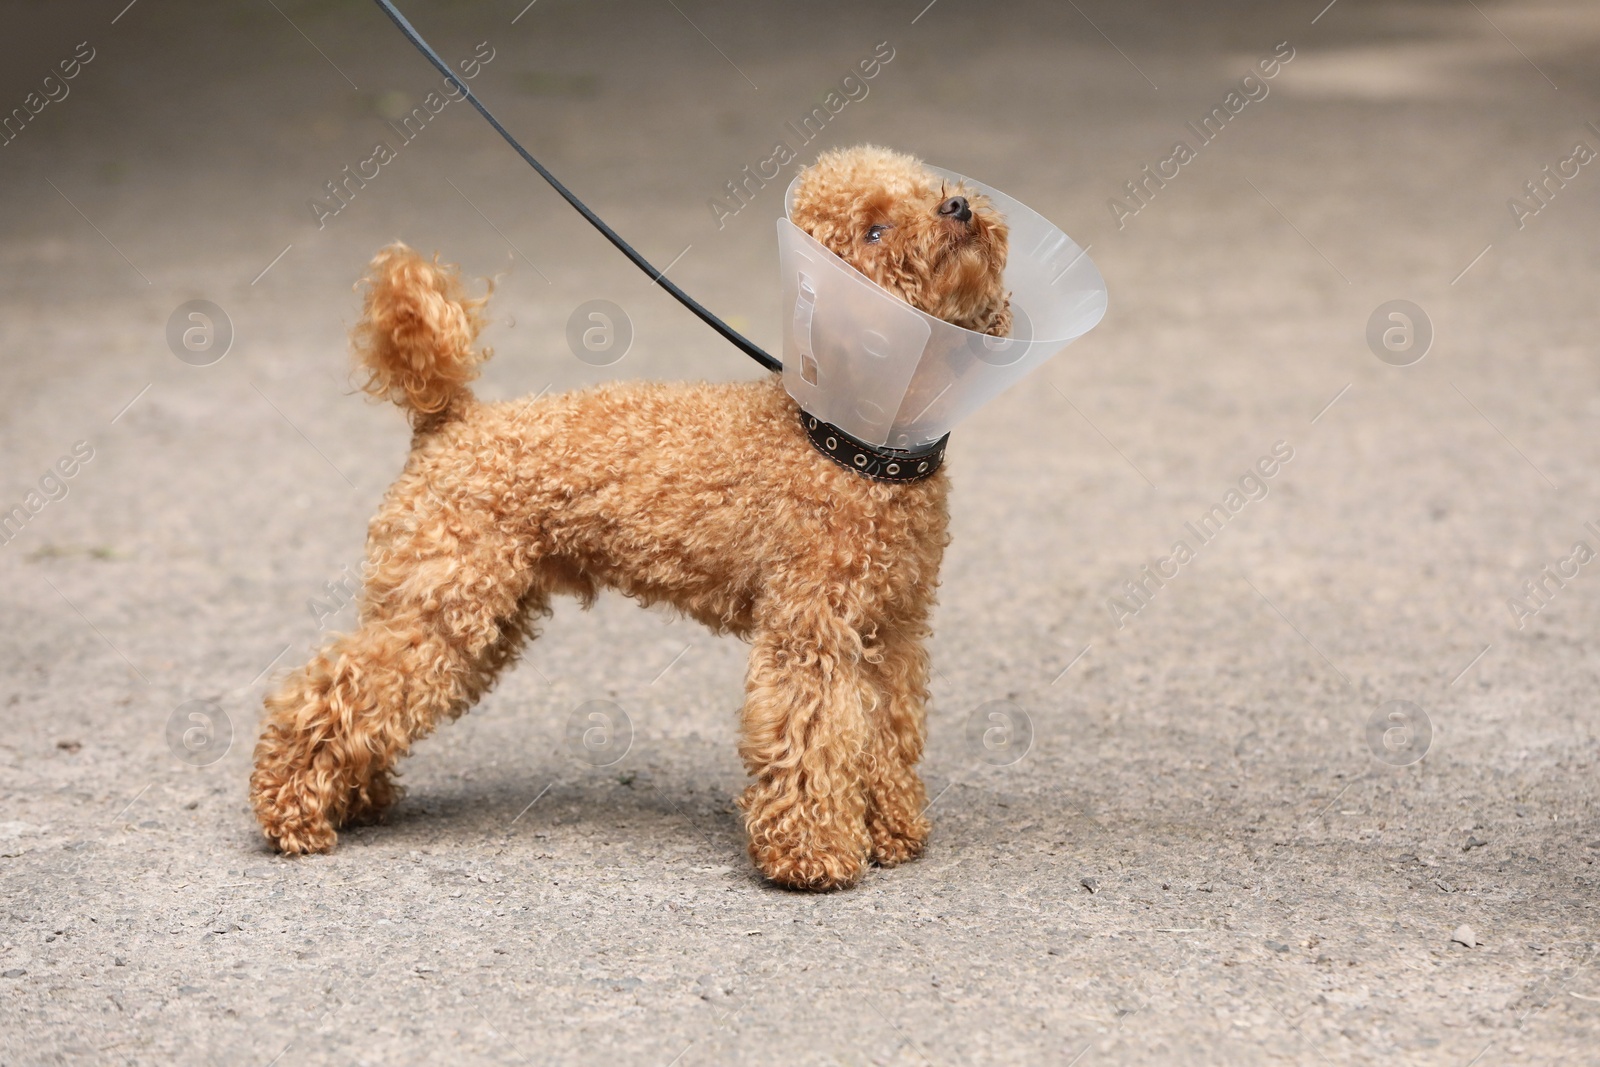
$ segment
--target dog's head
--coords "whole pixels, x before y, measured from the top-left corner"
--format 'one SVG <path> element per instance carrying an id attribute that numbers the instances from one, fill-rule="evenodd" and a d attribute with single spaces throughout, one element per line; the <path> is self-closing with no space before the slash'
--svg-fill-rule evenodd
<path id="1" fill-rule="evenodd" d="M 934 174 L 912 156 L 873 146 L 828 151 L 802 173 L 791 210 L 791 221 L 873 281 L 924 312 L 961 327 L 998 336 L 1008 335 L 1011 324 L 1009 294 L 1002 283 L 1008 248 L 1008 229 L 1004 219 L 984 196 Z"/>

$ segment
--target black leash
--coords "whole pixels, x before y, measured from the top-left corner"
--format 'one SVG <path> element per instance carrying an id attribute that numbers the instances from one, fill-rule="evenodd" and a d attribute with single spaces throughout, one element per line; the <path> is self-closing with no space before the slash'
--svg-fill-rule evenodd
<path id="1" fill-rule="evenodd" d="M 375 0 L 407 38 L 465 97 L 521 157 L 532 167 L 576 210 L 637 266 L 716 332 L 768 370 L 782 371 L 781 362 L 765 352 L 691 297 L 653 266 L 570 191 L 511 135 L 393 5 L 389 0 Z"/>

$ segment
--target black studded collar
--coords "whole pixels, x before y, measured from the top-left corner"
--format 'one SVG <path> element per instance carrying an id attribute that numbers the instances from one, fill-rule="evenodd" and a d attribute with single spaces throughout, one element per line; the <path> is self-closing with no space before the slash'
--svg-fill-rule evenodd
<path id="1" fill-rule="evenodd" d="M 920 450 L 904 451 L 869 445 L 834 426 L 801 411 L 799 417 L 810 441 L 818 451 L 840 466 L 874 480 L 901 483 L 918 481 L 929 477 L 939 470 L 942 464 L 949 435 Z"/>

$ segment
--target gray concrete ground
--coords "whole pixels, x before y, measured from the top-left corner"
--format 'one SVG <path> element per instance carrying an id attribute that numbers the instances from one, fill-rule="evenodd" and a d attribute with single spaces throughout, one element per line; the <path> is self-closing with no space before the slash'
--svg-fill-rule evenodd
<path id="1" fill-rule="evenodd" d="M 396 236 L 500 278 L 485 395 L 505 397 L 619 377 L 726 377 L 756 373 L 593 235 L 464 105 L 451 104 L 405 143 L 390 124 L 438 81 L 368 4 L 34 3 L 0 12 L 0 109 L 55 94 L 0 151 L 2 506 L 42 504 L 0 554 L 7 620 L 0 634 L 0 1061 L 7 1063 L 1391 1063 L 1600 1063 L 1596 684 L 1600 530 L 1595 290 L 1600 166 L 1578 161 L 1600 147 L 1600 12 L 1581 2 L 1152 4 L 851 5 L 410 3 L 417 21 L 453 59 L 492 49 L 475 84 L 535 150 L 673 277 L 765 344 L 778 340 L 774 230 L 783 179 L 719 213 L 709 203 L 885 40 L 894 56 L 809 146 L 889 142 L 1008 190 L 1090 245 L 1113 293 L 1103 326 L 963 425 L 952 441 L 955 522 L 938 619 L 928 776 L 937 828 L 926 858 L 829 897 L 778 892 L 752 873 L 731 801 L 743 783 L 733 747 L 744 647 L 613 598 L 586 614 L 565 603 L 526 659 L 474 713 L 420 745 L 405 769 L 410 795 L 386 824 L 349 832 L 332 855 L 289 861 L 266 850 L 244 800 L 262 691 L 350 614 L 339 584 L 358 569 L 365 521 L 407 449 L 401 416 L 351 395 L 343 350 L 354 280 L 373 249 Z M 602 297 L 625 308 L 635 335 L 624 360 L 596 369 L 568 352 L 568 314 Z M 200 298 L 223 308 L 234 336 L 210 366 L 180 362 L 163 335 L 176 307 Z M 575 709 L 597 699 L 625 710 L 632 742 L 612 766 L 581 763 L 567 733 Z M 395 154 L 321 229 L 308 202 L 381 141 Z M 1293 54 L 1205 145 L 1191 132 L 1282 41 Z M 1242 506 L 1206 544 L 1187 531 L 1281 441 L 1293 458 L 1232 500 Z M 1134 202 L 1124 188 L 1183 138 L 1195 154 Z M 1146 604 L 1107 605 L 1148 563 L 1170 574 Z M 1393 351 L 1365 337 L 1376 308 L 1403 298 L 1422 310 L 1391 322 Z M 984 747 L 984 729 L 1010 722 L 1011 749 Z M 1161 564 L 1181 538 L 1195 558 Z"/>

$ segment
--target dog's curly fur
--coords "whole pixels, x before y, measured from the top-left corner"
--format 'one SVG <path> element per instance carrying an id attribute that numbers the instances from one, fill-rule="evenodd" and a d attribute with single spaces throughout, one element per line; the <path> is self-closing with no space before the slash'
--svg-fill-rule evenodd
<path id="1" fill-rule="evenodd" d="M 910 157 L 886 149 L 868 146 L 824 153 L 796 190 L 790 214 L 792 222 L 886 289 L 929 314 L 968 329 L 997 336 L 1009 335 L 1011 325 L 1010 298 L 1003 285 L 1009 233 L 1006 223 L 982 194 L 948 184 Z M 968 202 L 973 216 L 964 221 L 940 212 L 939 207 L 957 194 Z M 863 239 L 876 228 L 876 240 Z"/>
<path id="2" fill-rule="evenodd" d="M 784 886 L 819 890 L 851 885 L 869 862 L 894 865 L 920 854 L 928 833 L 925 791 L 915 769 L 922 752 L 928 661 L 924 646 L 947 532 L 947 476 L 900 484 L 879 483 L 838 466 L 811 447 L 778 377 L 737 384 L 620 383 L 524 402 L 481 404 L 467 388 L 485 354 L 474 348 L 484 299 L 467 299 L 453 270 L 393 244 L 373 259 L 354 345 L 367 390 L 408 410 L 414 432 L 409 460 L 371 523 L 359 629 L 331 641 L 269 697 L 251 785 L 254 810 L 269 841 L 286 854 L 330 849 L 339 826 L 378 814 L 399 798 L 394 766 L 418 738 L 472 706 L 519 651 L 558 592 L 592 602 L 602 587 L 673 606 L 718 633 L 734 633 L 752 643 L 739 750 L 753 781 L 742 797 L 752 859 L 768 878 Z M 827 154 L 807 172 L 796 206 L 796 221 L 863 271 L 923 309 L 1000 333 L 1009 317 L 1001 280 L 1006 233 L 1003 221 L 975 197 L 971 224 L 938 213 L 951 192 L 910 157 L 870 147 Z M 868 243 L 870 226 L 893 225 Z"/>

